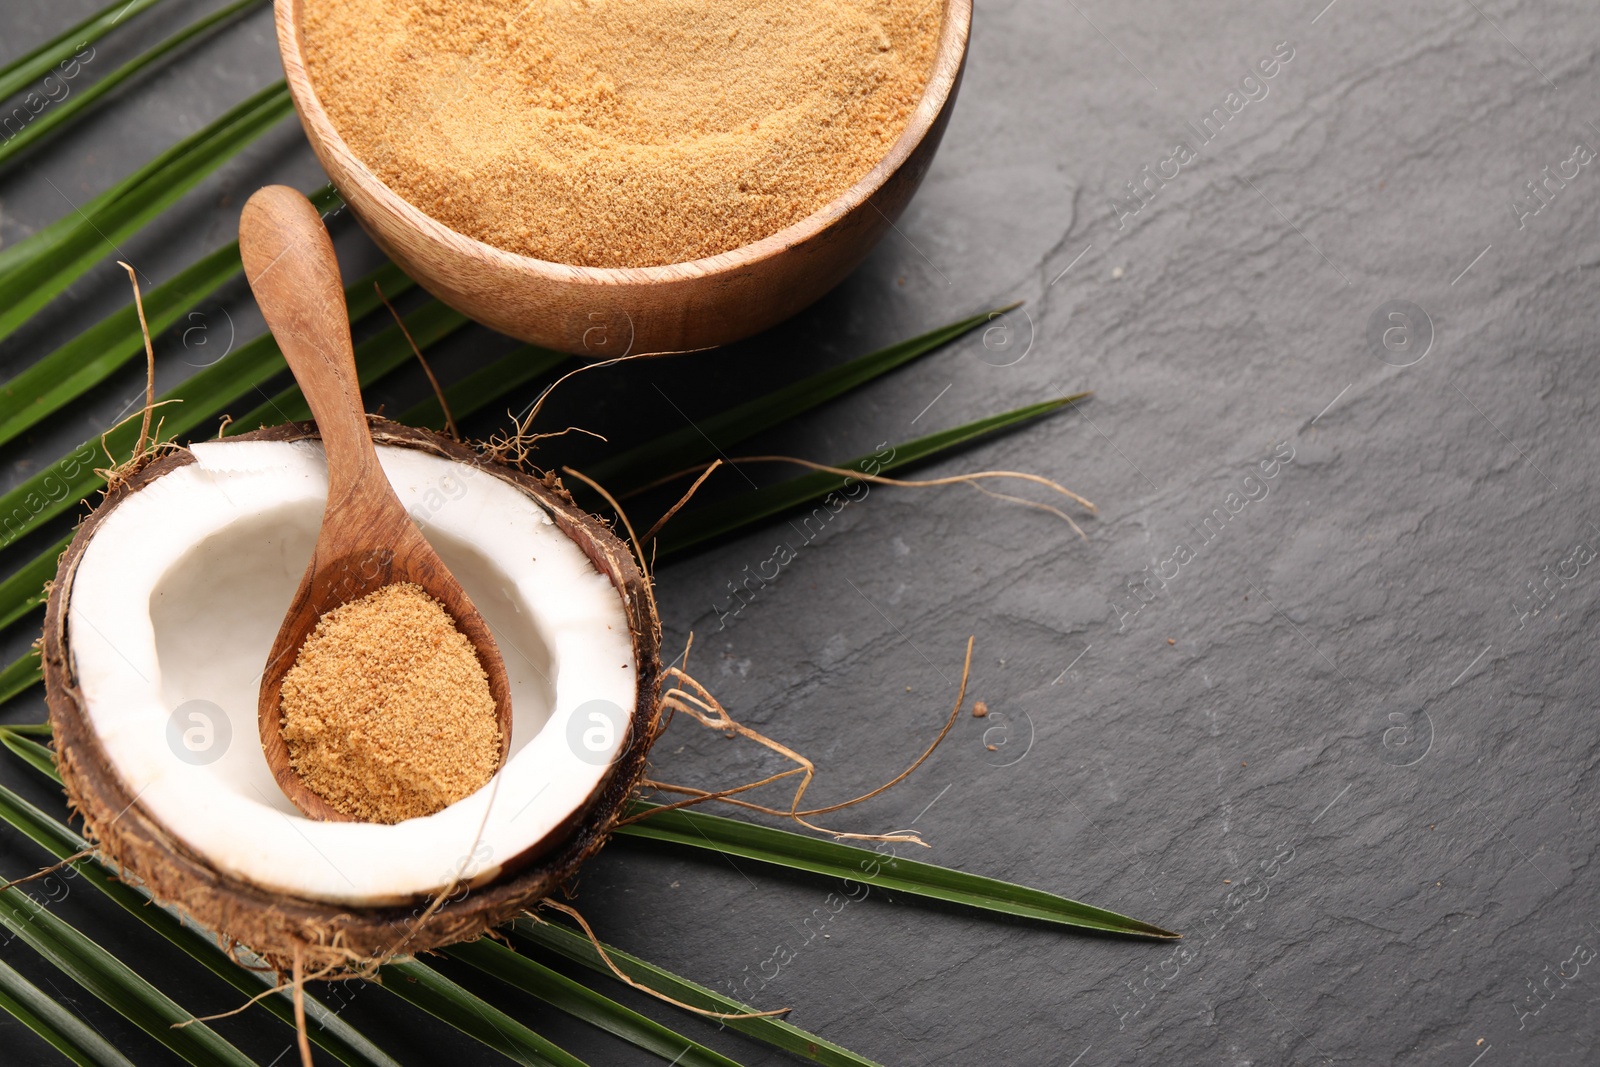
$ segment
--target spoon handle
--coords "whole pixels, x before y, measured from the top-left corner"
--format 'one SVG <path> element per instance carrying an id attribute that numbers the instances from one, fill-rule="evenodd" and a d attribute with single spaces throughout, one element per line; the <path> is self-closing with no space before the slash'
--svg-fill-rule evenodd
<path id="1" fill-rule="evenodd" d="M 328 514 L 348 502 L 381 507 L 383 501 L 364 498 L 393 496 L 379 465 L 362 403 L 341 276 L 329 234 L 313 204 L 297 191 L 282 185 L 264 187 L 251 196 L 242 210 L 239 244 L 246 277 L 269 327 L 307 400 L 323 440 L 329 471 Z"/>

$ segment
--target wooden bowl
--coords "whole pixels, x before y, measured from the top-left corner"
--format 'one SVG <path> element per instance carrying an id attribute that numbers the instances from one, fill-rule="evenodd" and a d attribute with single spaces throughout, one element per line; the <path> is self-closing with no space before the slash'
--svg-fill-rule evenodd
<path id="1" fill-rule="evenodd" d="M 328 175 L 373 240 L 426 290 L 458 311 L 501 332 L 551 348 L 597 358 L 698 349 L 731 342 L 777 324 L 815 301 L 853 270 L 891 226 L 918 187 L 934 155 L 954 101 L 964 61 L 971 18 L 971 0 L 945 0 L 939 45 L 925 93 L 901 136 L 869 174 L 819 210 L 769 237 L 718 255 L 677 264 L 634 268 L 600 268 L 566 265 L 508 252 L 457 232 L 412 206 L 379 180 L 352 152 L 330 121 L 311 86 L 300 49 L 301 0 L 276 0 L 277 35 L 288 86 L 309 140 Z"/>

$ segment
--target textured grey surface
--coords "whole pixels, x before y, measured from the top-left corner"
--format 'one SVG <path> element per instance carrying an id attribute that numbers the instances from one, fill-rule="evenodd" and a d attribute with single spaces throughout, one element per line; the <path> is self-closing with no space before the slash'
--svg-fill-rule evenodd
<path id="1" fill-rule="evenodd" d="M 815 799 L 839 799 L 880 782 L 919 751 L 947 714 L 967 635 L 978 638 L 972 690 L 995 714 L 964 719 L 913 779 L 837 822 L 864 831 L 916 826 L 935 861 L 1038 885 L 1186 931 L 1179 948 L 1075 935 L 879 898 L 850 904 L 809 939 L 804 923 L 837 886 L 620 843 L 586 870 L 579 902 L 604 937 L 709 985 L 735 990 L 885 1064 L 1592 1064 L 1600 931 L 1596 926 L 1595 580 L 1581 541 L 1600 550 L 1594 427 L 1599 165 L 1583 165 L 1537 214 L 1517 215 L 1525 184 L 1600 141 L 1600 24 L 1591 3 L 1494 0 L 1057 3 L 979 1 L 965 83 L 939 158 L 896 234 L 824 303 L 750 344 L 628 371 L 571 391 L 572 418 L 628 441 L 985 305 L 1026 298 L 1005 321 L 757 444 L 833 460 L 1047 395 L 1093 388 L 1093 402 L 936 468 L 1024 468 L 1058 478 L 1100 505 L 1082 542 L 1049 517 L 960 490 L 871 490 L 721 630 L 727 587 L 787 535 L 778 524 L 662 567 L 658 579 L 669 644 L 697 632 L 694 670 L 736 714 L 819 761 Z M 276 75 L 269 18 L 262 12 L 0 179 L 0 238 L 16 241 Z M 242 197 L 265 180 L 320 181 L 292 123 L 208 181 L 128 253 L 155 280 L 229 237 Z M 84 888 L 57 907 L 204 1012 L 232 1004 L 191 965 L 132 932 Z M 678 723 L 656 752 L 659 778 L 719 786 L 778 769 L 764 754 Z M 0 348 L 8 374 L 127 297 L 109 260 L 30 330 Z M 490 1059 L 367 990 L 347 1010 L 409 1063 Z M 1 457 L 8 486 L 115 415 L 139 387 L 135 373 Z M 647 1061 L 468 975 L 465 981 L 597 1064 Z M 1 54 L 14 56 L 93 6 L 79 1 L 9 5 Z M 165 1054 L 57 976 L 55 983 L 142 1064 Z M 283 1051 L 282 1029 L 247 1017 L 222 1026 L 266 1063 Z M 1167 161 L 1182 138 L 1197 157 L 1134 202 L 1126 185 Z M 452 377 L 505 343 L 476 333 L 441 360 Z M 689 1021 L 687 1029 L 753 1063 L 782 1058 Z M 162 340 L 164 381 L 200 361 L 176 332 Z M 8 1023 L 8 1062 L 50 1062 L 46 1049 Z M 0 842 L 7 873 L 31 870 L 39 856 L 9 833 Z M 1255 63 L 1293 48 L 1275 75 L 1228 100 Z M 237 291 L 222 302 L 243 337 L 260 327 Z M 51 792 L 7 762 L 0 777 L 45 803 Z M 1237 107 L 1209 144 L 1186 125 Z M 14 943 L 4 956 L 41 982 L 51 974 Z M 347 268 L 373 255 L 346 225 Z M 3 713 L 9 722 L 38 717 L 33 696 Z M 5 636 L 14 655 L 31 638 L 30 623 Z M 176 26 L 184 2 L 147 23 Z"/>

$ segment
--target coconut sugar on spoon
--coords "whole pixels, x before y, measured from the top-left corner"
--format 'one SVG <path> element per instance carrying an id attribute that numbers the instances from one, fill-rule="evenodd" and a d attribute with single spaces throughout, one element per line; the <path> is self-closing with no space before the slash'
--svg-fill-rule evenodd
<path id="1" fill-rule="evenodd" d="M 499 730 L 487 676 L 472 647 L 442 607 L 418 585 L 401 583 L 384 587 L 322 616 L 285 676 L 282 688 L 282 730 L 291 763 L 308 787 L 346 815 L 365 821 L 392 823 L 429 815 L 483 787 L 497 769 Z"/>
<path id="2" fill-rule="evenodd" d="M 560 263 L 598 267 L 640 267 L 681 262 L 725 252 L 776 233 L 820 208 L 862 178 L 886 155 L 918 105 L 936 53 L 943 5 L 922 0 L 463 0 L 304 0 L 303 49 L 312 85 L 335 127 L 357 157 L 402 198 L 457 231 L 508 251 Z"/>

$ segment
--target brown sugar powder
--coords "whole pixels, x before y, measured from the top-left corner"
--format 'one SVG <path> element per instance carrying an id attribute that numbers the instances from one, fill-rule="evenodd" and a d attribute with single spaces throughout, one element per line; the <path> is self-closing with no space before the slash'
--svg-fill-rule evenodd
<path id="1" fill-rule="evenodd" d="M 281 703 L 283 732 L 292 765 L 308 787 L 343 813 L 365 821 L 391 823 L 431 814 L 481 788 L 496 770 L 501 743 L 495 703 L 475 650 L 440 604 L 416 584 L 402 583 L 385 587 L 323 615 L 284 678 Z"/>
<path id="2" fill-rule="evenodd" d="M 350 149 L 388 186 L 416 207 L 454 229 L 505 250 L 565 264 L 606 267 L 662 265 L 714 255 L 768 236 L 816 211 L 870 171 L 899 137 L 921 97 L 937 48 L 943 4 L 917 0 L 304 0 L 303 53 L 317 97 Z"/>

